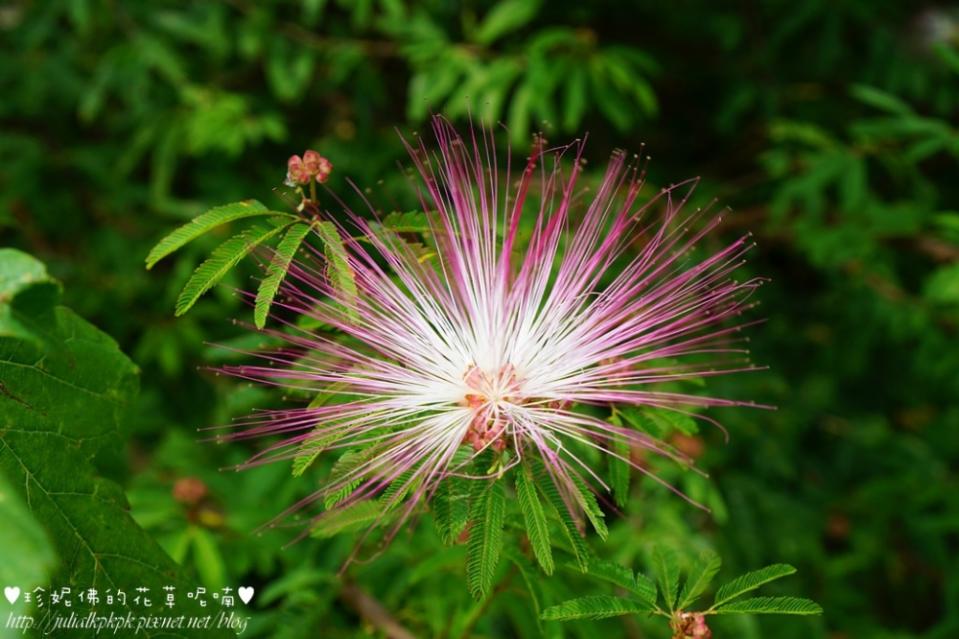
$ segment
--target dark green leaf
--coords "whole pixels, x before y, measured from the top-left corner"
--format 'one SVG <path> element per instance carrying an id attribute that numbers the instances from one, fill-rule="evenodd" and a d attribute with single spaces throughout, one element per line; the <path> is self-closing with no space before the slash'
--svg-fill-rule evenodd
<path id="1" fill-rule="evenodd" d="M 39 346 L 42 338 L 29 316 L 50 308 L 57 302 L 60 293 L 59 284 L 48 275 L 44 264 L 23 252 L 14 249 L 2 248 L 0 252 L 0 337 L 14 337 L 35 342 Z"/>
<path id="2" fill-rule="evenodd" d="M 4 548 L 4 559 L 0 563 L 0 585 L 20 587 L 24 592 L 32 591 L 35 587 L 47 585 L 56 561 L 52 547 L 44 531 L 28 509 L 22 498 L 9 485 L 4 475 L 0 472 L 0 521 L 5 522 L 0 528 L 0 548 Z M 10 614 L 19 615 L 26 613 L 27 603 L 20 597 L 12 606 Z"/>
<path id="3" fill-rule="evenodd" d="M 125 426 L 127 410 L 137 391 L 137 368 L 120 351 L 114 341 L 64 307 L 31 308 L 30 322 L 45 335 L 41 345 L 12 337 L 0 337 L 0 472 L 45 531 L 58 556 L 65 560 L 50 583 L 131 590 L 139 585 L 160 593 L 163 586 L 172 585 L 182 592 L 195 587 L 148 534 L 131 519 L 125 496 L 116 484 L 95 476 L 91 458 L 106 446 L 116 446 L 121 427 Z M 226 632 L 210 629 L 201 631 L 145 632 L 144 637 L 163 635 L 169 637 L 227 636 Z M 185 600 L 182 604 L 183 614 L 199 614 L 200 608 Z M 132 602 L 118 605 L 118 611 L 133 611 Z"/>
<path id="4" fill-rule="evenodd" d="M 851 87 L 850 92 L 853 96 L 862 102 L 881 110 L 900 115 L 910 115 L 914 113 L 913 109 L 906 103 L 899 98 L 891 94 L 876 88 L 866 85 L 858 84 Z"/>

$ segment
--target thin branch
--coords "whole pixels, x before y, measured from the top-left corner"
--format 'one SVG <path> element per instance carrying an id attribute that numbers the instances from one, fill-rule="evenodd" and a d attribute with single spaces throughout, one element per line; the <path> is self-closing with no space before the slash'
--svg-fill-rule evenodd
<path id="1" fill-rule="evenodd" d="M 340 593 L 341 599 L 351 607 L 363 619 L 380 631 L 389 639 L 415 639 L 415 635 L 398 622 L 384 606 L 375 598 L 354 583 L 344 583 Z"/>

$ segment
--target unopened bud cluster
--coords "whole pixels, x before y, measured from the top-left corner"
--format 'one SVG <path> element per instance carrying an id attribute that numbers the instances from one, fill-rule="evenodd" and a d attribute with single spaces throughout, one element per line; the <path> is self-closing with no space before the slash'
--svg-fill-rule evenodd
<path id="1" fill-rule="evenodd" d="M 288 161 L 288 169 L 286 181 L 289 186 L 306 185 L 315 179 L 318 184 L 326 182 L 333 168 L 331 162 L 316 151 L 311 149 L 306 151 L 302 157 L 295 155 L 291 156 Z"/>

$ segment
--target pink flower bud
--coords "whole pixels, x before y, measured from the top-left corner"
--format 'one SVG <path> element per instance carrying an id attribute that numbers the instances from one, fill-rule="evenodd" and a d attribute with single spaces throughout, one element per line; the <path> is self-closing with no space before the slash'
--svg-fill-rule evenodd
<path id="1" fill-rule="evenodd" d="M 188 505 L 194 505 L 198 503 L 207 495 L 208 491 L 207 487 L 200 479 L 193 477 L 185 477 L 177 480 L 173 487 L 172 493 L 175 500 Z"/>
<path id="2" fill-rule="evenodd" d="M 329 160 L 324 157 L 320 157 L 319 160 L 317 170 L 315 174 L 317 182 L 322 183 L 326 182 L 333 169 L 333 166 Z"/>
<path id="3" fill-rule="evenodd" d="M 317 151 L 310 149 L 303 154 L 303 164 L 307 172 L 311 176 L 315 176 L 319 170 L 320 161 L 324 160 L 320 154 Z"/>
<path id="4" fill-rule="evenodd" d="M 292 155 L 288 161 L 288 166 L 287 181 L 291 184 L 299 184 L 303 185 L 309 183 L 311 177 L 309 173 L 305 168 L 303 160 L 297 155 Z"/>

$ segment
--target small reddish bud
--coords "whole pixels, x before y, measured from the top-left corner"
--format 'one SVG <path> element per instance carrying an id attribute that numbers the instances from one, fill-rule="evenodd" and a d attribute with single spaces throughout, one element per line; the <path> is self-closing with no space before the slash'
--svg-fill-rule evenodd
<path id="1" fill-rule="evenodd" d="M 698 639 L 711 639 L 712 634 L 710 629 L 706 623 L 705 616 L 701 614 L 697 614 L 693 616 L 694 622 L 692 630 L 692 636 Z"/>
<path id="2" fill-rule="evenodd" d="M 303 185 L 309 183 L 311 176 L 307 170 L 301 157 L 297 155 L 292 155 L 288 161 L 288 165 L 287 182 L 292 185 L 298 184 Z"/>
<path id="3" fill-rule="evenodd" d="M 198 503 L 207 495 L 208 491 L 207 487 L 200 479 L 193 477 L 185 477 L 177 480 L 173 486 L 172 493 L 175 500 L 188 505 L 194 505 Z"/>
<path id="4" fill-rule="evenodd" d="M 317 174 L 319 170 L 319 167 L 322 156 L 317 151 L 310 149 L 303 153 L 303 164 L 306 171 L 312 176 Z"/>
<path id="5" fill-rule="evenodd" d="M 315 175 L 317 182 L 322 183 L 326 182 L 333 169 L 332 163 L 324 157 L 320 157 Z"/>
<path id="6" fill-rule="evenodd" d="M 705 614 L 700 613 L 682 613 L 678 624 L 678 628 L 674 627 L 678 631 L 677 636 L 686 639 L 711 639 L 712 635 L 711 631 L 706 622 Z"/>

